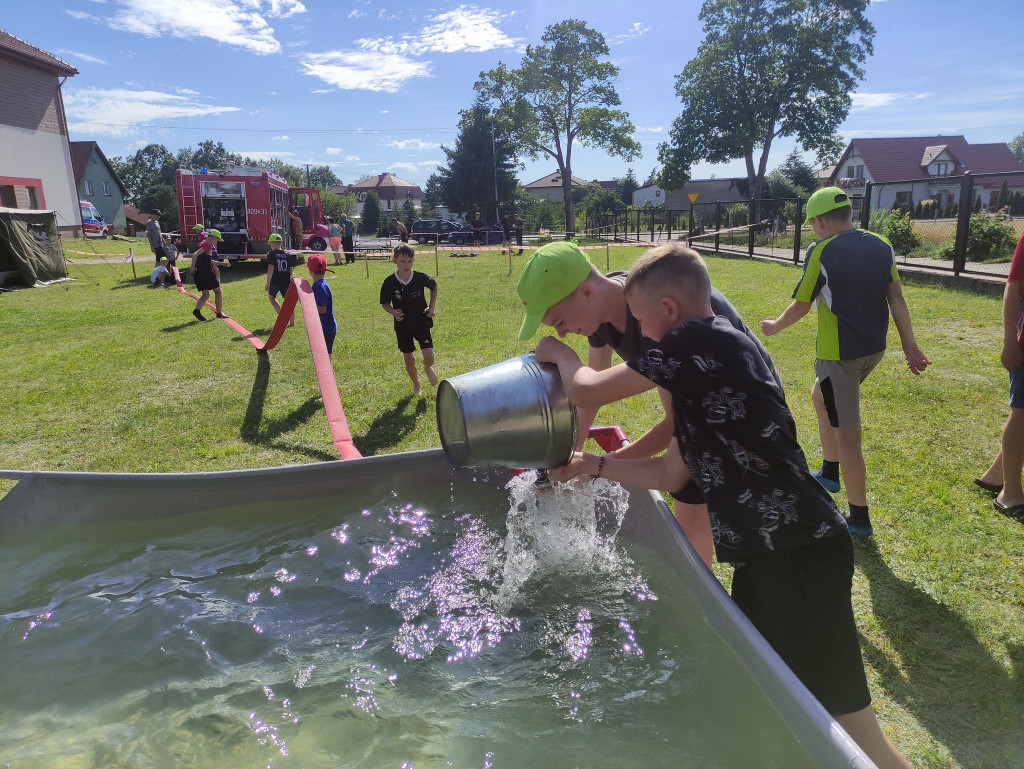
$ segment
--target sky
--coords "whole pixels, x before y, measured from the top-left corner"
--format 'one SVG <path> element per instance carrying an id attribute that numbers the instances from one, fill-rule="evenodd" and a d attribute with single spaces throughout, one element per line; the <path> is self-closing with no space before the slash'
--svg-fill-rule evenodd
<path id="1" fill-rule="evenodd" d="M 629 162 L 574 144 L 573 175 L 588 180 L 622 177 L 631 167 L 641 184 L 658 165 L 657 150 L 681 110 L 674 82 L 703 39 L 697 0 L 659 0 L 638 4 L 599 1 L 465 2 L 438 0 L 38 0 L 1 0 L 0 28 L 76 66 L 80 74 L 67 80 L 63 91 L 71 141 L 96 140 L 108 157 L 128 156 L 150 143 L 162 144 L 173 153 L 211 139 L 244 156 L 329 167 L 346 184 L 385 170 L 421 186 L 445 159 L 441 146 L 454 147 L 460 111 L 471 107 L 478 75 L 501 64 L 517 68 L 527 45 L 540 45 L 545 27 L 566 19 L 581 19 L 605 36 L 619 74 L 616 88 L 642 147 L 642 157 Z M 1024 131 L 1024 5 L 1018 0 L 987 0 L 976 4 L 947 0 L 885 0 L 871 3 L 867 16 L 876 28 L 873 52 L 840 132 L 845 140 L 860 137 L 962 135 L 971 143 L 1006 142 Z M 721 165 L 694 166 L 693 178 L 746 176 L 743 160 Z M 518 179 L 526 184 L 557 170 L 553 160 L 524 158 Z M 768 169 L 779 167 L 796 144 L 783 138 L 773 146 Z M 806 152 L 805 160 L 816 167 L 815 155 Z"/>

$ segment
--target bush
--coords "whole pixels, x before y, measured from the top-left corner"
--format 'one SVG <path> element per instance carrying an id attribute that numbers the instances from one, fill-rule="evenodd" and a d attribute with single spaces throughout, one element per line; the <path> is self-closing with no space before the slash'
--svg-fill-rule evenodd
<path id="1" fill-rule="evenodd" d="M 882 228 L 882 234 L 892 245 L 894 250 L 897 254 L 906 255 L 923 243 L 922 237 L 913 229 L 911 218 L 906 212 L 894 210 L 887 218 Z"/>
<path id="2" fill-rule="evenodd" d="M 1004 212 L 991 213 L 980 211 L 971 215 L 968 227 L 965 261 L 986 261 L 992 259 L 997 259 L 1008 262 L 1017 240 L 1017 234 Z M 953 259 L 956 241 L 950 241 L 942 245 L 939 253 L 940 258 Z"/>

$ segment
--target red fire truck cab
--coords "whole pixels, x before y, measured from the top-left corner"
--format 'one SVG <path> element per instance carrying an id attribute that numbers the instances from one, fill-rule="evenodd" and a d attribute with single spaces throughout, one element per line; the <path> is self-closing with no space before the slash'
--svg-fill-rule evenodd
<path id="1" fill-rule="evenodd" d="M 224 241 L 218 246 L 218 252 L 233 261 L 250 258 L 261 259 L 270 249 L 267 238 L 273 233 L 281 234 L 288 249 L 327 250 L 329 230 L 324 225 L 319 189 L 312 188 L 290 188 L 284 178 L 266 168 L 236 167 L 222 171 L 202 168 L 197 170 L 179 169 L 174 173 L 179 211 L 179 228 L 185 249 L 195 250 L 199 237 L 193 226 L 200 224 L 205 229 L 218 229 Z M 301 244 L 291 242 L 288 211 L 296 208 L 305 228 Z"/>

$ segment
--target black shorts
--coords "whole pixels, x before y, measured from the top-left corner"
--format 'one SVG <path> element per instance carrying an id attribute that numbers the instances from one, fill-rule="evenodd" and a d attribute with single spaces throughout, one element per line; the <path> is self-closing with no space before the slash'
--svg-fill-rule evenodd
<path id="1" fill-rule="evenodd" d="M 706 503 L 706 499 L 695 480 L 692 477 L 683 488 L 675 492 L 671 492 L 671 495 L 675 500 L 683 503 L 697 505 Z"/>
<path id="2" fill-rule="evenodd" d="M 406 354 L 415 352 L 415 346 L 414 341 L 419 343 L 421 350 L 433 347 L 431 336 L 431 325 L 421 324 L 413 327 L 396 326 L 395 331 L 399 350 Z"/>
<path id="3" fill-rule="evenodd" d="M 283 299 L 287 292 L 289 284 L 278 285 L 271 282 L 268 292 L 269 296 L 273 299 L 280 295 Z"/>
<path id="4" fill-rule="evenodd" d="M 204 291 L 214 290 L 220 287 L 220 283 L 216 276 L 211 272 L 195 272 L 195 284 L 197 289 Z"/>
<path id="5" fill-rule="evenodd" d="M 748 559 L 736 567 L 732 584 L 732 599 L 794 673 L 831 715 L 838 716 L 857 712 L 871 704 L 853 611 L 851 594 L 854 565 L 852 541 L 848 533 L 842 532 L 808 545 L 763 553 Z"/>

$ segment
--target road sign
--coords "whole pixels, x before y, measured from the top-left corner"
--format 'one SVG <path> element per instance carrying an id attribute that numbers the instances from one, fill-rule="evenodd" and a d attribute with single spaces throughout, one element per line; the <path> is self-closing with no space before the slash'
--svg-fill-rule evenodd
<path id="1" fill-rule="evenodd" d="M 698 199 L 699 193 L 688 193 L 688 197 L 691 203 L 691 204 L 696 203 L 697 199 Z"/>

